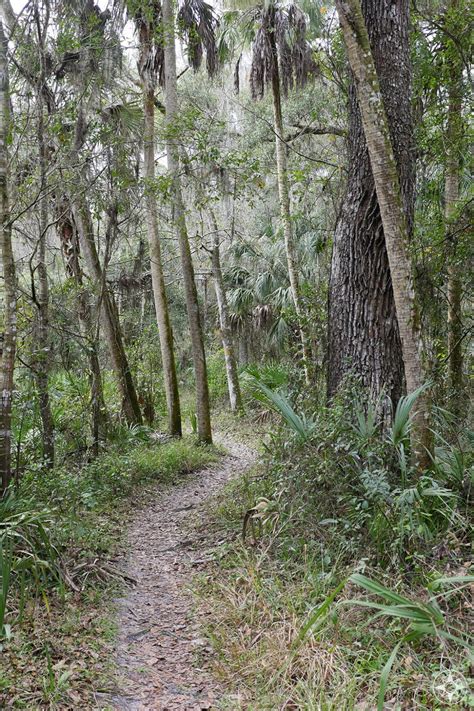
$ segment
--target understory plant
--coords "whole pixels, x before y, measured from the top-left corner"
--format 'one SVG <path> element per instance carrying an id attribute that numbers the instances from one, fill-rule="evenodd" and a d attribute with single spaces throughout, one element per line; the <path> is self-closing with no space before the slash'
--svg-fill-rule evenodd
<path id="1" fill-rule="evenodd" d="M 11 624 L 6 622 L 8 597 L 13 583 L 18 594 L 18 619 L 21 619 L 24 606 L 28 596 L 41 595 L 45 601 L 51 582 L 59 583 L 61 579 L 58 563 L 58 551 L 53 541 L 52 530 L 54 518 L 52 511 L 46 508 L 38 508 L 31 496 L 20 496 L 12 491 L 0 500 L 0 636 L 9 637 L 11 632 Z"/>
<path id="2" fill-rule="evenodd" d="M 432 458 L 432 467 L 420 474 L 411 461 L 410 436 L 417 399 L 424 387 L 400 399 L 390 424 L 385 423 L 379 404 L 363 398 L 360 391 L 348 390 L 328 408 L 321 408 L 310 415 L 296 409 L 282 387 L 272 389 L 256 374 L 250 373 L 246 376 L 254 397 L 280 416 L 284 426 L 284 430 L 270 436 L 273 444 L 267 448 L 276 455 L 269 458 L 269 465 L 275 476 L 274 491 L 285 492 L 288 500 L 300 500 L 302 505 L 314 506 L 314 498 L 324 494 L 326 504 L 318 507 L 323 511 L 332 508 L 338 515 L 324 520 L 325 524 L 337 527 L 361 538 L 368 537 L 379 560 L 408 559 L 418 546 L 426 546 L 446 530 L 462 532 L 466 499 L 470 486 L 468 482 L 471 459 L 467 446 L 448 444 L 439 430 L 434 432 L 436 446 Z"/>
<path id="3" fill-rule="evenodd" d="M 202 582 L 213 614 L 209 632 L 218 656 L 218 669 L 231 685 L 234 678 L 242 679 L 242 708 L 302 708 L 352 711 L 361 702 L 380 708 L 389 701 L 407 708 L 440 709 L 453 699 L 458 703 L 447 707 L 460 710 L 468 695 L 468 585 L 473 585 L 469 570 L 469 470 L 473 462 L 468 428 L 455 441 L 448 433 L 447 416 L 435 410 L 433 465 L 421 473 L 411 465 L 410 430 L 417 394 L 402 400 L 388 423 L 386 401 L 371 402 L 357 385 L 351 382 L 327 408 L 293 390 L 288 378 L 272 380 L 272 374 L 253 369 L 244 377 L 246 392 L 255 394 L 259 409 L 271 412 L 262 461 L 254 474 L 233 485 L 217 510 L 218 516 L 244 533 L 231 547 L 222 576 Z M 358 595 L 357 587 L 372 596 Z"/>

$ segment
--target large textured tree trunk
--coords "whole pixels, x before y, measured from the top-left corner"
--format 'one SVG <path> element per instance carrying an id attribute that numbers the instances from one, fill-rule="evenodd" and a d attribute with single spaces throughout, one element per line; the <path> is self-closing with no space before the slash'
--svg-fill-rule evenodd
<path id="1" fill-rule="evenodd" d="M 199 440 L 206 443 L 212 443 L 209 396 L 204 341 L 192 258 L 186 224 L 184 203 L 179 172 L 180 164 L 178 146 L 173 138 L 174 124 L 178 114 L 174 8 L 173 0 L 164 0 L 162 10 L 165 44 L 164 52 L 165 60 L 165 98 L 167 137 L 167 153 L 168 167 L 172 180 L 174 218 L 180 251 L 189 327 L 190 329 L 197 394 L 197 427 Z"/>
<path id="2" fill-rule="evenodd" d="M 353 373 L 375 398 L 383 391 L 396 404 L 404 389 L 404 373 L 402 351 L 382 222 L 353 76 L 351 76 L 349 91 L 349 130 L 348 183 L 334 237 L 329 292 L 328 375 L 328 395 L 333 397 L 347 373 Z M 411 107 L 411 73 L 409 63 L 408 0 L 363 0 L 362 7 L 366 19 L 372 52 L 379 79 L 398 171 L 408 229 L 412 228 L 414 204 L 414 158 Z"/>
<path id="3" fill-rule="evenodd" d="M 462 135 L 463 131 L 462 104 L 462 61 L 456 46 L 449 46 L 450 64 L 448 82 L 448 113 L 446 133 L 445 205 L 445 219 L 447 242 L 453 245 L 451 259 L 448 269 L 448 349 L 449 379 L 452 395 L 452 409 L 458 415 L 462 410 L 463 360 L 462 337 L 462 287 L 461 270 L 457 260 L 455 239 L 451 233 L 455 231 L 457 214 L 460 195 Z M 456 37 L 458 28 L 457 15 L 461 10 L 459 0 L 450 0 L 447 10 L 446 19 L 448 34 L 447 42 L 452 45 L 452 36 Z"/>
<path id="4" fill-rule="evenodd" d="M 9 109 L 10 105 L 7 54 L 7 40 L 0 19 L 0 245 L 1 273 L 3 285 L 1 293 L 2 346 L 0 354 L 0 494 L 6 491 L 11 478 L 11 417 L 14 369 L 16 346 L 16 282 L 15 265 L 12 247 L 9 205 L 8 157 L 7 144 L 9 129 Z"/>
<path id="5" fill-rule="evenodd" d="M 354 77 L 364 132 L 367 144 L 381 217 L 392 282 L 396 313 L 401 341 L 406 385 L 409 392 L 413 392 L 423 384 L 424 380 L 421 353 L 421 337 L 415 299 L 411 266 L 408 250 L 409 236 L 409 226 L 403 203 L 402 194 L 391 139 L 389 125 L 366 26 L 359 0 L 335 0 L 342 28 L 349 61 Z M 418 400 L 413 429 L 413 449 L 418 465 L 422 467 L 429 465 L 430 432 L 428 398 L 426 394 L 422 394 Z M 393 18 L 394 24 L 403 24 L 403 15 L 408 21 L 408 0 L 390 2 L 384 10 Z M 408 60 L 408 53 L 401 57 L 402 63 L 399 67 L 399 77 Z M 384 9 L 378 2 L 378 13 L 383 15 Z M 366 20 L 369 26 L 371 19 L 369 15 Z"/>
<path id="6" fill-rule="evenodd" d="M 37 135 L 39 155 L 40 181 L 41 198 L 39 204 L 39 230 L 36 269 L 38 276 L 38 284 L 35 301 L 37 308 L 36 337 L 34 360 L 34 369 L 38 391 L 40 415 L 42 424 L 43 454 L 43 460 L 50 469 L 54 466 L 55 453 L 54 438 L 54 423 L 51 410 L 49 394 L 49 376 L 51 361 L 51 348 L 49 328 L 49 283 L 46 262 L 46 243 L 48 227 L 48 207 L 45 193 L 47 186 L 47 162 L 44 119 L 44 109 L 42 95 L 42 86 L 44 71 L 42 73 L 37 94 Z M 41 64 L 44 65 L 44 52 L 40 36 L 39 45 Z"/>
<path id="7" fill-rule="evenodd" d="M 93 225 L 89 207 L 83 192 L 78 191 L 71 199 L 75 224 L 77 229 L 80 245 L 85 258 L 90 277 L 100 290 L 99 296 L 103 329 L 113 368 L 122 397 L 122 410 L 128 424 L 142 424 L 142 417 L 137 395 L 124 345 L 118 312 L 113 295 L 107 287 L 94 238 Z M 85 125 L 82 110 L 79 106 L 75 130 L 73 156 L 75 163 L 79 165 L 79 149 L 82 144 Z M 88 183 L 85 175 L 81 175 L 81 181 L 84 186 Z"/>
<path id="8" fill-rule="evenodd" d="M 302 349 L 304 373 L 306 382 L 310 384 L 310 372 L 312 357 L 309 340 L 304 323 L 304 310 L 300 284 L 298 258 L 295 242 L 291 217 L 287 161 L 287 148 L 284 138 L 284 133 L 281 102 L 281 89 L 277 47 L 273 33 L 271 40 L 273 55 L 272 87 L 275 139 L 277 174 L 280 214 L 284 237 L 288 272 L 292 297 L 294 305 Z"/>
<path id="9" fill-rule="evenodd" d="M 210 215 L 214 234 L 211 258 L 215 292 L 218 309 L 221 337 L 224 353 L 229 396 L 231 411 L 235 412 L 242 409 L 242 402 L 235 351 L 227 299 L 221 265 L 219 234 L 217 220 L 214 212 L 211 208 Z"/>
<path id="10" fill-rule="evenodd" d="M 169 433 L 174 436 L 181 436 L 182 432 L 178 384 L 173 346 L 173 335 L 168 306 L 162 262 L 160 239 L 158 225 L 156 198 L 153 188 L 153 183 L 155 179 L 155 138 L 154 125 L 155 119 L 154 92 L 153 88 L 147 88 L 144 83 L 144 107 L 145 125 L 144 148 L 144 176 L 148 184 L 145 188 L 146 194 L 147 227 L 153 292 L 156 316 L 159 333 L 162 362 L 168 414 L 168 425 Z"/>

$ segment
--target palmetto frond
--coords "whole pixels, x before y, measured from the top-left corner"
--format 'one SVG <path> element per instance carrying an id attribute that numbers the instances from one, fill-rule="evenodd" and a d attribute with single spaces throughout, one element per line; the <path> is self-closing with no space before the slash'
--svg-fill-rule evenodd
<path id="1" fill-rule="evenodd" d="M 274 291 L 271 296 L 271 302 L 275 309 L 280 312 L 293 306 L 293 301 L 290 286 L 278 286 Z"/>
<path id="2" fill-rule="evenodd" d="M 311 47 L 306 37 L 307 31 L 305 15 L 296 4 L 286 5 L 282 3 L 271 2 L 261 7 L 258 29 L 253 43 L 252 60 L 250 79 L 251 92 L 254 98 L 262 98 L 266 87 L 271 83 L 275 64 L 278 61 L 282 91 L 285 94 L 295 86 L 300 88 L 304 86 L 310 78 L 316 74 L 318 70 L 317 63 L 313 60 Z"/>
<path id="3" fill-rule="evenodd" d="M 164 81 L 164 50 L 162 34 L 160 31 L 162 19 L 162 9 L 160 0 L 149 0 L 145 2 L 137 2 L 129 0 L 128 5 L 130 14 L 134 20 L 139 39 L 139 55 L 137 64 L 140 77 L 149 87 L 154 87 L 158 78 L 161 85 Z"/>
<path id="4" fill-rule="evenodd" d="M 254 294 L 251 288 L 239 286 L 229 291 L 228 294 L 229 307 L 233 313 L 243 315 L 249 312 L 254 302 Z"/>
<path id="5" fill-rule="evenodd" d="M 273 310 L 270 304 L 258 304 L 253 310 L 253 314 L 254 326 L 256 330 L 262 330 L 267 329 L 269 325 L 273 323 L 274 315 Z"/>
<path id="6" fill-rule="evenodd" d="M 178 27 L 181 37 L 185 40 L 188 59 L 192 68 L 196 70 L 200 68 L 205 52 L 207 73 L 211 76 L 215 74 L 218 64 L 218 56 L 216 38 L 216 32 L 218 20 L 212 6 L 203 0 L 181 0 L 177 18 Z M 160 84 L 164 85 L 164 34 L 162 24 L 162 11 L 161 0 L 128 0 L 129 14 L 133 17 L 139 37 L 139 49 L 138 70 L 141 78 L 151 86 L 155 86 L 157 77 Z"/>
<path id="7" fill-rule="evenodd" d="M 225 281 L 230 285 L 235 286 L 242 286 L 248 284 L 252 280 L 252 276 L 250 272 L 242 266 L 238 265 L 232 265 L 227 271 L 225 275 Z"/>
<path id="8" fill-rule="evenodd" d="M 135 102 L 127 101 L 110 104 L 102 109 L 102 116 L 105 122 L 113 126 L 117 131 L 120 136 L 133 135 L 138 135 L 142 129 L 143 119 L 143 114 L 142 107 Z"/>
<path id="9" fill-rule="evenodd" d="M 272 2 L 265 11 L 262 7 L 259 20 L 259 26 L 254 39 L 252 49 L 252 60 L 250 74 L 250 86 L 253 99 L 263 98 L 265 88 L 271 81 L 275 63 L 277 59 L 275 43 L 275 17 L 276 13 L 275 6 Z"/>
<path id="10" fill-rule="evenodd" d="M 275 276 L 272 270 L 267 270 L 258 274 L 255 280 L 255 284 L 254 288 L 257 296 L 260 301 L 264 302 L 268 299 L 269 295 L 273 292 L 277 285 L 275 280 Z"/>
<path id="11" fill-rule="evenodd" d="M 178 26 L 186 41 L 188 59 L 191 66 L 195 71 L 201 67 L 204 50 L 206 55 L 206 68 L 209 75 L 213 77 L 218 67 L 218 54 L 216 38 L 216 32 L 218 24 L 218 20 L 212 6 L 203 0 L 182 0 L 178 15 Z"/>

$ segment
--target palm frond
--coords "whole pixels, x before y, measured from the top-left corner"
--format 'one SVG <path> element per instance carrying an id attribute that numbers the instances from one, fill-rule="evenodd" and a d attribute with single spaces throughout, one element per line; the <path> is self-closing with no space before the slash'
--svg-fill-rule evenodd
<path id="1" fill-rule="evenodd" d="M 183 0 L 178 15 L 178 26 L 182 35 L 186 40 L 188 60 L 192 68 L 196 71 L 201 67 L 204 51 L 206 58 L 206 68 L 210 77 L 216 73 L 218 66 L 218 49 L 216 37 L 216 32 L 218 25 L 217 17 L 212 6 L 204 0 Z"/>
<path id="2" fill-rule="evenodd" d="M 412 417 L 411 412 L 414 405 L 419 396 L 429 387 L 429 384 L 424 384 L 411 393 L 401 398 L 398 402 L 392 427 L 390 431 L 390 439 L 396 447 L 408 439 L 412 423 Z"/>

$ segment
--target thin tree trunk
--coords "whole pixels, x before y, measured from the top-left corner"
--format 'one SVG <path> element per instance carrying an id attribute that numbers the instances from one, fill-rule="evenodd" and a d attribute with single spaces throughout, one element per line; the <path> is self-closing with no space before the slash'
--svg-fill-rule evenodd
<path id="1" fill-rule="evenodd" d="M 0 357 L 0 493 L 4 493 L 10 483 L 11 475 L 11 419 L 14 369 L 16 346 L 16 278 L 15 265 L 12 247 L 9 202 L 8 146 L 10 100 L 9 93 L 9 79 L 7 57 L 7 40 L 4 33 L 3 25 L 0 19 L 0 247 L 1 269 L 3 278 L 2 309 L 2 346 Z"/>
<path id="2" fill-rule="evenodd" d="M 197 392 L 197 427 L 199 440 L 206 443 L 212 443 L 209 396 L 205 350 L 192 257 L 186 226 L 185 207 L 181 189 L 179 152 L 178 147 L 173 138 L 174 124 L 178 114 L 177 91 L 176 57 L 173 0 L 164 0 L 162 7 L 163 23 L 165 42 L 165 97 L 167 136 L 167 150 L 168 168 L 172 179 L 174 218 L 179 244 L 186 300 L 188 320 L 190 330 Z"/>
<path id="3" fill-rule="evenodd" d="M 211 257 L 215 291 L 218 309 L 221 335 L 225 361 L 229 396 L 231 411 L 235 412 L 242 409 L 242 400 L 232 332 L 227 299 L 221 265 L 220 254 L 220 245 L 217 220 L 214 211 L 210 209 L 210 214 L 214 235 L 212 252 Z"/>
<path id="4" fill-rule="evenodd" d="M 407 390 L 412 392 L 421 386 L 424 381 L 421 353 L 421 338 L 418 313 L 416 307 L 411 267 L 408 251 L 409 229 L 404 211 L 400 186 L 387 119 L 368 35 L 359 0 L 335 0 L 343 32 L 349 62 L 354 75 L 364 131 L 367 143 L 382 221 L 392 281 L 397 317 L 401 340 Z M 429 466 L 429 455 L 431 440 L 429 425 L 429 402 L 426 394 L 422 394 L 417 401 L 417 412 L 414 416 L 413 439 L 413 449 L 419 467 Z"/>
<path id="5" fill-rule="evenodd" d="M 82 284 L 78 284 L 80 290 L 79 295 L 78 313 L 82 335 L 86 340 L 89 357 L 89 370 L 91 417 L 92 451 L 94 457 L 98 456 L 101 442 L 105 442 L 107 438 L 108 420 L 107 411 L 104 398 L 102 377 L 98 355 L 97 344 L 97 336 L 94 332 L 94 326 L 91 316 L 91 309 L 89 301 L 90 295 L 89 291 L 85 289 Z"/>
<path id="6" fill-rule="evenodd" d="M 98 456 L 101 441 L 105 441 L 107 437 L 108 416 L 103 391 L 102 377 L 98 354 L 98 325 L 94 323 L 90 304 L 91 294 L 89 290 L 85 288 L 80 261 L 80 251 L 77 233 L 70 209 L 69 203 L 66 199 L 58 208 L 57 228 L 60 236 L 62 247 L 66 262 L 66 272 L 75 280 L 78 291 L 78 315 L 81 334 L 86 344 L 86 349 L 89 357 L 91 413 L 92 453 L 94 457 Z"/>
<path id="7" fill-rule="evenodd" d="M 99 295 L 101 312 L 101 319 L 114 373 L 122 396 L 122 410 L 128 424 L 142 424 L 142 417 L 137 395 L 126 353 L 117 309 L 112 293 L 108 290 L 96 246 L 89 206 L 82 191 L 71 196 L 74 219 L 77 230 L 82 251 L 85 257 L 90 277 L 101 290 Z M 83 143 L 84 123 L 83 109 L 79 107 L 75 130 L 74 147 L 72 153 L 72 157 L 75 163 L 79 165 L 79 148 Z M 85 175 L 81 175 L 81 181 L 84 186 L 87 181 Z"/>
<path id="8" fill-rule="evenodd" d="M 451 49 L 450 74 L 448 80 L 448 114 L 446 134 L 445 210 L 445 219 L 447 242 L 453 245 L 450 263 L 448 267 L 448 351 L 449 381 L 452 392 L 452 410 L 459 415 L 462 410 L 463 360 L 462 337 L 462 287 L 461 270 L 456 258 L 456 243 L 451 233 L 455 230 L 460 191 L 461 169 L 461 144 L 463 127 L 462 110 L 462 63 L 456 47 Z M 450 0 L 447 10 L 447 23 L 455 25 L 451 28 L 451 34 L 456 34 L 456 23 L 453 15 L 460 10 L 459 0 Z"/>
<path id="9" fill-rule="evenodd" d="M 153 88 L 147 88 L 144 82 L 144 107 L 145 125 L 144 148 L 144 176 L 148 184 L 145 188 L 146 196 L 147 227 L 153 292 L 156 316 L 159 333 L 165 390 L 167 403 L 168 425 L 169 433 L 173 436 L 181 436 L 182 432 L 178 384 L 173 345 L 173 336 L 165 285 L 162 262 L 161 247 L 158 225 L 156 197 L 153 188 L 155 177 L 155 144 L 154 125 L 155 119 L 154 92 Z"/>
<path id="10" fill-rule="evenodd" d="M 48 228 L 48 208 L 45 193 L 47 185 L 47 163 L 44 120 L 44 111 L 41 84 L 37 94 L 37 108 L 38 112 L 37 129 L 37 136 L 39 152 L 40 182 L 41 196 L 39 204 L 39 218 L 38 257 L 36 267 L 38 275 L 38 287 L 36 295 L 37 313 L 35 355 L 35 374 L 38 390 L 40 414 L 42 423 L 43 459 L 46 465 L 51 469 L 54 465 L 55 456 L 54 435 L 54 423 L 51 410 L 49 394 L 49 375 L 51 363 L 51 347 L 49 329 L 49 285 L 46 262 L 46 240 Z M 40 51 L 42 55 L 41 40 Z"/>
<path id="11" fill-rule="evenodd" d="M 291 218 L 287 161 L 287 148 L 284 137 L 281 101 L 281 89 L 277 50 L 274 35 L 272 35 L 271 40 L 273 55 L 272 88 L 276 154 L 277 174 L 280 214 L 284 237 L 288 271 L 292 297 L 295 309 L 303 357 L 303 364 L 306 383 L 310 384 L 310 376 L 312 360 L 312 355 L 309 340 L 304 323 L 304 311 L 299 278 L 299 268 Z"/>
<path id="12" fill-rule="evenodd" d="M 142 424 L 142 418 L 137 396 L 123 342 L 123 338 L 116 306 L 112 295 L 104 284 L 104 275 L 100 263 L 94 238 L 92 221 L 87 203 L 81 195 L 80 197 L 73 198 L 73 211 L 82 250 L 84 254 L 90 275 L 96 284 L 101 286 L 100 300 L 101 318 L 105 336 L 113 368 L 122 397 L 122 409 L 128 424 Z"/>

